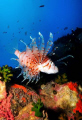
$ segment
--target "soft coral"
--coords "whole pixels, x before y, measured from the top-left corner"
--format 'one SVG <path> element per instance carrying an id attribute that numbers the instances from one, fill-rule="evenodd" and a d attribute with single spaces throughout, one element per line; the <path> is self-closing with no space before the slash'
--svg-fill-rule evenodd
<path id="1" fill-rule="evenodd" d="M 3 99 L 3 100 L 0 104 L 0 118 L 2 118 L 2 117 L 7 119 L 5 120 L 14 120 L 14 117 L 12 113 L 10 108 L 11 104 L 10 101 L 12 97 L 12 94 L 10 94 L 7 98 Z"/>

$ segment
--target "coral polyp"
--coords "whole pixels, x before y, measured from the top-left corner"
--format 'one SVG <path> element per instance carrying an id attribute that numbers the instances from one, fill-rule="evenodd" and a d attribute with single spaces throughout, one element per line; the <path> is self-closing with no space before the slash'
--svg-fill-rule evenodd
<path id="1" fill-rule="evenodd" d="M 5 82 L 9 82 L 11 79 L 11 78 L 13 75 L 11 71 L 11 67 L 7 67 L 9 66 L 7 65 L 6 65 L 1 68 L 0 66 L 0 80 L 1 80 Z"/>

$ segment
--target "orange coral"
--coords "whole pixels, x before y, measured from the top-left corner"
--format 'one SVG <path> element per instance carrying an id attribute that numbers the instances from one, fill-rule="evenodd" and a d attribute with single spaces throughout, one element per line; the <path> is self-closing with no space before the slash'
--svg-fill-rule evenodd
<path id="1" fill-rule="evenodd" d="M 72 90 L 76 92 L 77 92 L 77 90 L 78 84 L 75 82 L 76 83 L 70 82 L 66 84 L 68 85 L 68 87 Z"/>
<path id="2" fill-rule="evenodd" d="M 76 104 L 76 108 L 74 109 L 73 110 L 74 113 L 76 113 L 76 111 L 80 111 L 78 112 L 82 113 L 82 100 L 79 100 Z"/>
<path id="3" fill-rule="evenodd" d="M 26 94 L 27 91 L 25 87 L 21 85 L 15 84 L 11 87 L 22 89 Z"/>
<path id="4" fill-rule="evenodd" d="M 80 99 L 82 99 L 82 95 L 80 93 L 79 95 Z"/>
<path id="5" fill-rule="evenodd" d="M 23 96 L 22 98 L 23 102 L 26 102 L 26 100 Z"/>

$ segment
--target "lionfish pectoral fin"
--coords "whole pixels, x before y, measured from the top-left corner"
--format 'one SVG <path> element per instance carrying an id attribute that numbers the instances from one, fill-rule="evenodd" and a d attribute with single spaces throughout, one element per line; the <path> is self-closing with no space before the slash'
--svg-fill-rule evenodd
<path id="1" fill-rule="evenodd" d="M 23 82 L 27 79 L 29 79 L 28 82 L 25 84 L 28 85 L 31 81 L 31 77 L 29 78 L 29 77 L 25 79 L 21 82 Z"/>
<path id="2" fill-rule="evenodd" d="M 17 78 L 21 76 L 23 73 L 21 72 L 17 77 Z"/>
<path id="3" fill-rule="evenodd" d="M 30 78 L 28 82 L 25 84 L 28 85 L 31 81 L 33 79 Z"/>
<path id="4" fill-rule="evenodd" d="M 25 77 L 21 82 L 23 82 L 27 79 Z"/>
<path id="5" fill-rule="evenodd" d="M 36 82 L 34 83 L 37 83 L 40 79 L 40 72 L 36 77 Z"/>
<path id="6" fill-rule="evenodd" d="M 17 67 L 14 68 L 16 69 L 21 68 L 19 67 L 21 66 L 17 66 Z"/>
<path id="7" fill-rule="evenodd" d="M 67 66 L 68 65 L 64 62 L 59 62 L 61 63 Z"/>
<path id="8" fill-rule="evenodd" d="M 35 77 L 31 79 L 33 80 L 31 82 L 33 83 L 35 79 Z"/>
<path id="9" fill-rule="evenodd" d="M 39 80 L 38 78 L 35 83 L 36 84 Z"/>
<path id="10" fill-rule="evenodd" d="M 58 62 L 63 60 L 69 57 L 74 58 L 74 56 L 70 55 L 68 55 L 64 57 L 59 59 L 58 61 L 57 59 Z"/>
<path id="11" fill-rule="evenodd" d="M 11 58 L 10 60 L 14 60 L 18 61 L 19 60 L 15 58 Z"/>
<path id="12" fill-rule="evenodd" d="M 22 40 L 19 41 L 22 42 L 26 47 L 27 49 L 27 44 Z"/>

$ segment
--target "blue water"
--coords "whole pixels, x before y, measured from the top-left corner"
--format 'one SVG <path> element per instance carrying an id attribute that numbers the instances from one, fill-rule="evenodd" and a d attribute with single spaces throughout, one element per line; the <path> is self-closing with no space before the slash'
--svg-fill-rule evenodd
<path id="1" fill-rule="evenodd" d="M 24 40 L 27 44 L 30 43 L 30 35 L 33 37 L 37 38 L 37 43 L 38 41 L 38 37 L 39 37 L 38 33 L 39 31 L 43 34 L 45 41 L 45 45 L 48 40 L 49 36 L 49 33 L 52 32 L 54 36 L 54 37 L 53 41 L 57 40 L 57 38 L 61 37 L 70 33 L 72 29 L 75 30 L 77 26 L 78 27 L 82 28 L 82 0 L 0 0 L 0 66 L 2 66 L 6 64 L 13 67 L 17 66 L 17 61 L 15 61 L 9 60 L 14 57 L 15 59 L 14 51 L 14 47 L 16 48 L 18 45 L 18 49 L 22 51 L 23 50 L 25 50 L 25 46 L 19 41 L 20 39 Z M 39 7 L 42 5 L 44 5 L 44 7 Z M 63 29 L 67 28 L 66 29 L 66 30 Z"/>

